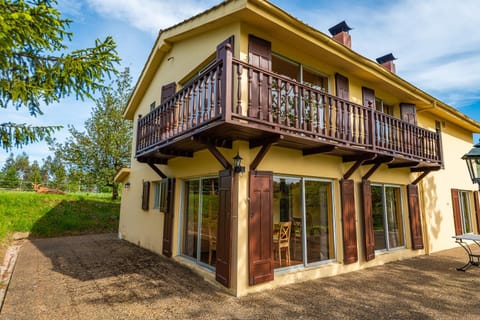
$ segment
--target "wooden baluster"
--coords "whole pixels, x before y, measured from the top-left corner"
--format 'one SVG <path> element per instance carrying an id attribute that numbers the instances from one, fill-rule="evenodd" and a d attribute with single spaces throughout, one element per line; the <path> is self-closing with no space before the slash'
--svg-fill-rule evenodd
<path id="1" fill-rule="evenodd" d="M 292 107 L 293 115 L 293 124 L 292 124 L 294 128 L 299 128 L 298 117 L 299 119 L 299 102 L 298 89 L 298 85 L 294 84 L 293 87 L 294 96 L 293 99 L 293 109 Z"/>
<path id="2" fill-rule="evenodd" d="M 238 115 L 242 115 L 242 88 L 241 83 L 242 85 L 242 80 L 243 66 L 239 64 L 237 68 L 237 106 L 236 111 Z"/>
<path id="3" fill-rule="evenodd" d="M 290 86 L 288 82 L 286 82 L 285 85 L 285 121 L 285 125 L 289 127 L 290 125 L 290 109 L 289 92 Z"/>
<path id="4" fill-rule="evenodd" d="M 253 78 L 253 71 L 250 67 L 248 70 L 248 105 L 247 103 L 248 108 L 247 112 L 249 117 L 255 117 L 256 113 L 253 109 L 252 111 L 252 98 L 253 90 L 252 86 Z"/>
<path id="5" fill-rule="evenodd" d="M 267 85 L 268 89 L 267 98 L 267 107 L 268 119 L 267 119 L 269 123 L 273 123 L 273 118 L 272 111 L 273 113 L 272 106 L 272 77 L 271 75 L 267 75 Z"/>
<path id="6" fill-rule="evenodd" d="M 263 74 L 262 72 L 258 72 L 258 95 L 257 99 L 258 103 L 258 114 L 257 118 L 261 120 L 263 120 L 266 118 L 265 111 L 265 107 L 263 104 L 263 100 L 262 98 L 264 94 L 263 78 Z"/>
<path id="7" fill-rule="evenodd" d="M 315 120 L 316 122 L 315 116 L 315 112 L 318 105 L 318 94 L 309 90 L 308 93 L 308 98 L 310 102 L 308 126 L 307 125 L 307 130 L 313 133 L 315 132 Z"/>
<path id="8" fill-rule="evenodd" d="M 214 117 L 215 115 L 215 72 L 213 69 L 210 74 L 209 99 L 209 117 L 210 119 Z"/>

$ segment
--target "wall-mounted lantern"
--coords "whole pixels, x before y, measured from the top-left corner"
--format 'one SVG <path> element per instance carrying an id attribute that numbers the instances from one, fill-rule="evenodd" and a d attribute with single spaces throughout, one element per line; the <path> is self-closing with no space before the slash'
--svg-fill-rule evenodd
<path id="1" fill-rule="evenodd" d="M 477 166 L 480 165 L 480 142 L 476 144 L 475 144 L 471 150 L 462 157 L 463 160 L 465 160 L 467 165 L 470 177 L 472 181 L 472 183 L 478 183 L 480 186 L 480 178 L 478 174 Z"/>
<path id="2" fill-rule="evenodd" d="M 243 158 L 239 156 L 238 152 L 237 155 L 233 158 L 234 162 L 234 164 L 233 168 L 235 173 L 244 173 L 245 171 L 245 167 L 241 165 L 241 160 L 242 162 Z"/>
<path id="3" fill-rule="evenodd" d="M 129 189 L 131 185 L 130 186 L 130 182 L 126 182 L 124 185 L 124 186 L 125 189 Z"/>

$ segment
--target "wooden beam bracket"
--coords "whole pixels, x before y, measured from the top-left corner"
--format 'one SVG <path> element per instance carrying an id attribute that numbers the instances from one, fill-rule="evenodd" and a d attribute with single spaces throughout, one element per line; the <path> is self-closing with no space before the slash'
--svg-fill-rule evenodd
<path id="1" fill-rule="evenodd" d="M 275 134 L 265 137 L 264 137 L 257 139 L 253 139 L 249 141 L 249 148 L 251 149 L 255 148 L 259 146 L 263 146 L 268 144 L 272 145 L 284 139 L 284 136 L 280 134 Z"/>
<path id="2" fill-rule="evenodd" d="M 219 150 L 212 144 L 207 144 L 207 147 L 208 149 L 212 154 L 219 162 L 224 168 L 225 169 L 231 169 L 232 167 L 232 166 Z"/>
<path id="3" fill-rule="evenodd" d="M 154 171 L 163 179 L 167 178 L 167 177 L 154 163 L 148 162 L 147 163 L 152 170 Z"/>
<path id="4" fill-rule="evenodd" d="M 434 166 L 436 167 L 431 167 L 415 168 L 411 168 L 411 172 L 422 172 L 411 184 L 415 185 L 417 184 L 431 172 L 433 171 L 437 171 L 441 169 L 441 166 Z M 422 169 L 424 170 L 421 170 Z"/>
<path id="5" fill-rule="evenodd" d="M 260 150 L 257 154 L 255 158 L 250 165 L 250 170 L 252 171 L 256 170 L 256 169 L 267 153 L 273 144 L 274 143 L 267 143 L 269 144 L 264 144 Z"/>
<path id="6" fill-rule="evenodd" d="M 368 180 L 373 174 L 383 163 L 387 163 L 393 161 L 393 157 L 379 157 L 376 159 L 364 161 L 362 165 L 373 164 L 373 165 L 370 169 L 362 178 L 363 179 Z"/>
<path id="7" fill-rule="evenodd" d="M 313 155 L 318 154 L 325 153 L 333 151 L 337 148 L 335 145 L 326 145 L 318 147 L 303 150 L 303 156 Z"/>
<path id="8" fill-rule="evenodd" d="M 343 179 L 347 180 L 362 164 L 365 161 L 374 159 L 376 156 L 376 154 L 360 154 L 362 155 L 355 156 L 351 156 L 343 157 L 343 162 L 347 162 L 356 161 L 348 171 L 343 175 Z"/>

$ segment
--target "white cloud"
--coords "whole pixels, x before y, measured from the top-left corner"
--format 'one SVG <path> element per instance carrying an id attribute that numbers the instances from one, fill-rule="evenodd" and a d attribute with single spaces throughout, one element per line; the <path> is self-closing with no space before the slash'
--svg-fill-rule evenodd
<path id="1" fill-rule="evenodd" d="M 474 101 L 479 94 L 480 82 L 480 33 L 475 31 L 480 22 L 480 2 L 476 0 L 464 0 L 460 2 L 437 0 L 405 0 L 380 3 L 343 1 L 331 2 L 327 8 L 312 3 L 311 8 L 298 8 L 296 16 L 322 31 L 328 34 L 328 28 L 343 20 L 355 29 L 351 30 L 353 50 L 373 60 L 391 51 L 398 58 L 396 62 L 397 72 L 403 78 L 428 92 L 435 92 L 437 97 L 448 103 L 455 103 L 457 99 L 448 101 L 453 94 L 448 91 L 459 90 L 465 95 L 463 101 Z M 284 0 L 277 2 L 281 7 Z"/>
<path id="2" fill-rule="evenodd" d="M 160 30 L 171 26 L 181 21 L 197 14 L 205 10 L 218 3 L 218 1 L 206 0 L 198 0 L 200 1 L 190 0 L 179 1 L 165 0 L 161 1 L 155 0 L 87 0 L 89 6 L 100 14 L 117 19 L 122 20 L 140 30 L 149 32 L 155 35 Z"/>

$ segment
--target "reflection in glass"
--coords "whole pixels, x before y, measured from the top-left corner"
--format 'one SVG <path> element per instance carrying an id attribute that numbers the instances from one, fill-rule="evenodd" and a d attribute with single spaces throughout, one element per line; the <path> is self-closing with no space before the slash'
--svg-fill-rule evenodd
<path id="1" fill-rule="evenodd" d="M 218 178 L 207 178 L 205 179 L 185 181 L 185 207 L 183 223 L 182 254 L 189 256 L 209 265 L 215 266 L 216 256 L 217 214 L 218 216 Z"/>
<path id="2" fill-rule="evenodd" d="M 334 258 L 333 239 L 333 215 L 331 203 L 331 182 L 313 181 L 306 180 L 305 183 L 305 199 L 306 219 L 307 253 L 307 262 L 309 263 L 333 259 Z"/>
<path id="3" fill-rule="evenodd" d="M 405 245 L 401 205 L 401 194 L 400 187 L 376 185 L 371 187 L 372 193 L 372 206 L 373 222 L 375 246 L 375 250 L 386 250 L 398 247 L 401 247 Z"/>
<path id="4" fill-rule="evenodd" d="M 273 242 L 278 244 L 278 238 L 280 235 L 280 225 L 284 222 L 291 222 L 291 231 L 288 240 L 288 247 L 280 250 L 288 250 L 290 253 L 290 265 L 302 264 L 302 232 L 301 228 L 302 224 L 302 207 L 301 180 L 297 178 L 274 177 L 273 212 Z M 279 254 L 279 250 L 274 244 L 274 251 L 275 267 L 280 267 Z M 287 255 L 282 252 L 282 267 L 286 265 L 283 261 Z"/>

